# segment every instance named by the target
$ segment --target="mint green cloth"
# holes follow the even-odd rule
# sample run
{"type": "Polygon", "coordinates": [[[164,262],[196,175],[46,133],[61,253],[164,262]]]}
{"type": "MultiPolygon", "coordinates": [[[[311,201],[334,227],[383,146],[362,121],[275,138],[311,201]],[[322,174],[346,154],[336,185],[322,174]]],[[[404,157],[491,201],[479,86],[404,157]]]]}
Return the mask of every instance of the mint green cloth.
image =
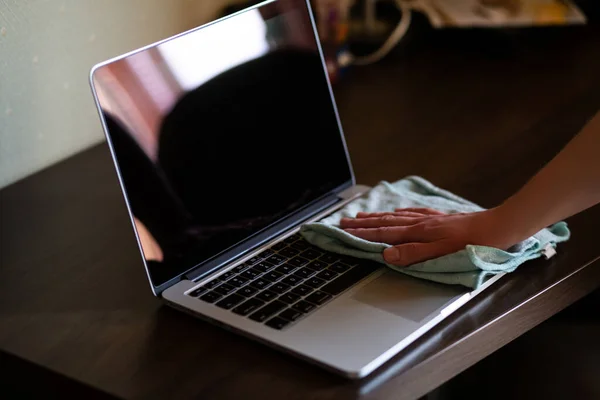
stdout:
{"type": "Polygon", "coordinates": [[[383,257],[383,251],[391,245],[372,242],[358,238],[338,228],[341,219],[345,217],[355,217],[358,212],[390,212],[398,208],[430,208],[449,213],[457,213],[483,211],[478,205],[437,187],[422,178],[412,176],[394,183],[382,182],[371,190],[364,196],[351,202],[339,211],[320,221],[303,225],[300,232],[305,239],[312,244],[325,250],[344,255],[377,261],[399,272],[419,278],[446,284],[456,284],[476,289],[492,276],[501,273],[512,272],[524,262],[541,257],[547,245],[556,248],[557,243],[568,241],[570,233],[566,222],[560,222],[542,231],[507,251],[489,247],[474,245],[469,245],[459,252],[403,268],[387,264],[383,257]]]}

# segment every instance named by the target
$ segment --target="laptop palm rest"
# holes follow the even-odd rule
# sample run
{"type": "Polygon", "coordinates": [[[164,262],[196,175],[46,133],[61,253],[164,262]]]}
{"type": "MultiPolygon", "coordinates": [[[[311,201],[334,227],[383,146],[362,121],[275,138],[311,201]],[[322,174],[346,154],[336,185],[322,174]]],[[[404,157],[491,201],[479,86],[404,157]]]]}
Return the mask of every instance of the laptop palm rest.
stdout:
{"type": "Polygon", "coordinates": [[[367,305],[400,317],[419,323],[435,312],[439,311],[452,301],[468,292],[467,288],[438,284],[413,278],[394,271],[388,271],[364,286],[352,295],[352,299],[367,305]]]}

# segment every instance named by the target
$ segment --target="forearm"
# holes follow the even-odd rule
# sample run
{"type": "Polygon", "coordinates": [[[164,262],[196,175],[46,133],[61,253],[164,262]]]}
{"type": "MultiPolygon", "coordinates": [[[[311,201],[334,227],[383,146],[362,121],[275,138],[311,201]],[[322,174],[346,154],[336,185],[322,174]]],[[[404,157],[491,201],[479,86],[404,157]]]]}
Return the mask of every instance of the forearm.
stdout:
{"type": "Polygon", "coordinates": [[[545,227],[571,216],[596,204],[600,203],[600,113],[598,113],[568,145],[518,192],[499,207],[494,210],[505,224],[516,233],[515,240],[521,240],[534,234],[545,227]]]}

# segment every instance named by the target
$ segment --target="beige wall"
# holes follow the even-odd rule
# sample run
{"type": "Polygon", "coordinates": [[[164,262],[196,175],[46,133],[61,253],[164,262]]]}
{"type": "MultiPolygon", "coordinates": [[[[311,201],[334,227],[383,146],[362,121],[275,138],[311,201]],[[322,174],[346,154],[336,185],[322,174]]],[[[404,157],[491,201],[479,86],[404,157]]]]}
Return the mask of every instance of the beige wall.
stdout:
{"type": "Polygon", "coordinates": [[[88,74],[91,67],[98,62],[201,24],[214,18],[228,0],[1,0],[0,5],[0,188],[99,142],[104,140],[88,83],[88,74]]]}

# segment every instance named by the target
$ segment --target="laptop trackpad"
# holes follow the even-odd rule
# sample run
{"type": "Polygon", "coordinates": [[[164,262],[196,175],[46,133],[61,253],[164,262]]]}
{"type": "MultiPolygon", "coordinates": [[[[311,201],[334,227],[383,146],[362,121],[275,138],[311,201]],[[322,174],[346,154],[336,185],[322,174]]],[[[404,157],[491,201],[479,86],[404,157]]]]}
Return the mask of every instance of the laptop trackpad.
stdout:
{"type": "Polygon", "coordinates": [[[439,284],[411,277],[392,271],[388,271],[362,288],[352,296],[352,299],[390,313],[416,322],[420,322],[432,313],[438,310],[457,297],[469,292],[466,288],[439,284]]]}

